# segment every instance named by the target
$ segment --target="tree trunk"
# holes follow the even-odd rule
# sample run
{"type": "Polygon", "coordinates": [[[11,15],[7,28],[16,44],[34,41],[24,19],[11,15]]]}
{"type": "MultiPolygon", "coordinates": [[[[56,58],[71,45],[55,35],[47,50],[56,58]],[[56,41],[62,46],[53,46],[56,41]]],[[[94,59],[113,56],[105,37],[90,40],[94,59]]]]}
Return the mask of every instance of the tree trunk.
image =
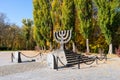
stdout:
{"type": "Polygon", "coordinates": [[[52,51],[52,42],[50,42],[50,51],[52,51]]]}
{"type": "Polygon", "coordinates": [[[43,45],[43,50],[47,51],[45,50],[47,50],[45,45],[44,47],[43,45]]]}
{"type": "Polygon", "coordinates": [[[28,50],[28,40],[26,40],[26,50],[28,50]]]}
{"type": "Polygon", "coordinates": [[[86,39],[86,45],[87,51],[85,52],[89,53],[89,41],[90,40],[86,39]]]}
{"type": "Polygon", "coordinates": [[[108,53],[111,54],[113,53],[112,48],[112,44],[113,43],[109,44],[109,49],[108,53]]]}
{"type": "Polygon", "coordinates": [[[73,52],[76,52],[75,45],[74,41],[73,43],[72,41],[73,52]]]}

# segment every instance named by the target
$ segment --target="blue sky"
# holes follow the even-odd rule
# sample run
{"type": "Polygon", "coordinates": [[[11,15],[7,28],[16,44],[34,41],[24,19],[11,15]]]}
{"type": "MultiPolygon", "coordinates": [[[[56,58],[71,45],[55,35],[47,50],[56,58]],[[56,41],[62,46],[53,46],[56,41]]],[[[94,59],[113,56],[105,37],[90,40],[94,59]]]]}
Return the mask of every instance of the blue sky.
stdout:
{"type": "Polygon", "coordinates": [[[8,20],[10,23],[14,23],[18,25],[18,26],[22,26],[22,23],[21,22],[23,18],[28,18],[33,19],[32,12],[33,8],[32,4],[32,0],[0,0],[0,13],[4,13],[8,18],[8,20]]]}

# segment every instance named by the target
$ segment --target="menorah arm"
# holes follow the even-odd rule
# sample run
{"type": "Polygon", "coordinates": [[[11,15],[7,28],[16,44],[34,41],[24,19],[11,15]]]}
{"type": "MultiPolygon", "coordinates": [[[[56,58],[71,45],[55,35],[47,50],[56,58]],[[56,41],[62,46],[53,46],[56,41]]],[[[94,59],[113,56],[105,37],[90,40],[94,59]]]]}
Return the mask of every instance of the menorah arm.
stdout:
{"type": "Polygon", "coordinates": [[[61,38],[57,35],[58,33],[59,32],[54,32],[54,37],[56,41],[56,42],[60,43],[61,42],[61,38]]]}
{"type": "Polygon", "coordinates": [[[67,43],[71,38],[71,34],[72,30],[66,30],[62,31],[54,32],[54,37],[56,41],[56,42],[60,43],[60,49],[63,50],[64,48],[64,43],[67,43]]]}
{"type": "Polygon", "coordinates": [[[64,39],[66,41],[63,41],[63,43],[67,43],[71,38],[71,34],[72,30],[69,31],[69,29],[66,36],[64,39]],[[68,38],[68,39],[67,40],[67,38],[68,38]]]}
{"type": "Polygon", "coordinates": [[[63,30],[65,31],[62,31],[62,35],[63,37],[66,36],[67,32],[67,30],[63,30]]]}

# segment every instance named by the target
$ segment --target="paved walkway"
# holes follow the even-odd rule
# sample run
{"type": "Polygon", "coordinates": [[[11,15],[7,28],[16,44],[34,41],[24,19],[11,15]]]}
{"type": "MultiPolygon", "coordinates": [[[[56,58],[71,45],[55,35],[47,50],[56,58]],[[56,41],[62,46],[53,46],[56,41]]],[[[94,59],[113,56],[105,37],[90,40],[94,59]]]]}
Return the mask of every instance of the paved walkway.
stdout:
{"type": "Polygon", "coordinates": [[[28,63],[22,63],[18,64],[6,65],[0,66],[0,80],[120,80],[120,58],[109,58],[107,62],[106,63],[100,62],[99,65],[93,64],[90,66],[82,64],[80,69],[77,68],[77,65],[73,67],[65,68],[61,68],[57,71],[58,70],[54,70],[47,68],[47,67],[45,63],[34,62],[28,63]]]}

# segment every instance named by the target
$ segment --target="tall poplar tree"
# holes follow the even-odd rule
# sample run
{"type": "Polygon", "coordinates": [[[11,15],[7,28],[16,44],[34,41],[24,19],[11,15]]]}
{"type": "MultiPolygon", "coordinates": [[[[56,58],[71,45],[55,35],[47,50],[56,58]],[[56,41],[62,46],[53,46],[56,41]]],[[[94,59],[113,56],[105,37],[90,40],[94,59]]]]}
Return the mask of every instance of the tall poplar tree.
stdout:
{"type": "Polygon", "coordinates": [[[30,19],[23,19],[22,21],[23,25],[23,29],[26,42],[26,49],[30,49],[30,40],[32,36],[31,31],[32,33],[32,29],[33,21],[30,19]]]}
{"type": "Polygon", "coordinates": [[[56,31],[62,29],[61,24],[62,23],[61,20],[62,16],[61,18],[62,14],[61,8],[62,2],[62,0],[51,0],[51,11],[50,11],[53,25],[53,30],[56,31]]]}
{"type": "Polygon", "coordinates": [[[74,42],[75,36],[75,9],[74,0],[63,0],[62,7],[62,25],[63,29],[72,30],[73,30],[71,35],[72,35],[73,49],[74,53],[75,51],[75,42],[74,44],[75,40],[74,42]]]}
{"type": "Polygon", "coordinates": [[[119,3],[119,1],[117,0],[93,0],[96,5],[98,9],[98,15],[97,13],[98,17],[97,20],[102,33],[103,33],[104,36],[108,45],[109,45],[109,52],[107,53],[112,53],[112,37],[111,33],[112,35],[111,28],[113,23],[113,19],[116,14],[115,10],[117,7],[119,3]]]}
{"type": "Polygon", "coordinates": [[[87,53],[89,53],[89,42],[88,38],[89,36],[90,28],[92,25],[92,0],[74,0],[75,2],[77,12],[78,18],[80,22],[79,28],[80,32],[85,39],[86,39],[86,43],[87,53]]]}
{"type": "Polygon", "coordinates": [[[36,40],[37,44],[41,46],[42,46],[45,50],[47,46],[47,42],[50,42],[51,38],[50,37],[50,32],[52,23],[50,13],[50,4],[49,0],[33,0],[34,12],[33,10],[34,20],[34,25],[35,23],[34,27],[35,31],[34,29],[34,37],[36,40]]]}

